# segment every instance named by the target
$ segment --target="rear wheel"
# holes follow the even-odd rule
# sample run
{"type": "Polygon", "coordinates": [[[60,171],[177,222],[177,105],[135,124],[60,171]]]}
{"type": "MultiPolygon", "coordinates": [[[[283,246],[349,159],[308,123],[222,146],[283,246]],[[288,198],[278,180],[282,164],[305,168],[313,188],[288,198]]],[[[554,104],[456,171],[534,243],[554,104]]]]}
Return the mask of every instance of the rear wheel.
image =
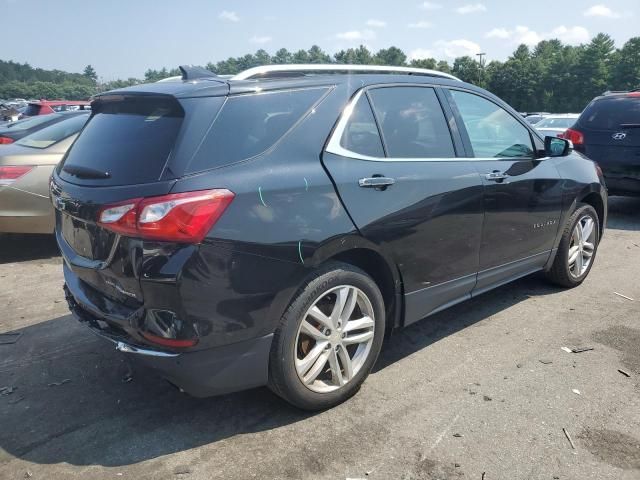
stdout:
{"type": "Polygon", "coordinates": [[[590,271],[598,248],[600,227],[597,213],[591,205],[580,204],[569,219],[565,227],[559,247],[551,269],[547,272],[547,276],[552,282],[565,287],[573,287],[582,283],[590,271]]]}
{"type": "Polygon", "coordinates": [[[314,275],[299,292],[283,316],[274,337],[270,361],[270,389],[291,403],[306,410],[318,410],[331,407],[344,401],[356,393],[368,375],[380,351],[385,329],[384,305],[381,293],[374,281],[364,272],[347,264],[332,263],[314,275]]]}

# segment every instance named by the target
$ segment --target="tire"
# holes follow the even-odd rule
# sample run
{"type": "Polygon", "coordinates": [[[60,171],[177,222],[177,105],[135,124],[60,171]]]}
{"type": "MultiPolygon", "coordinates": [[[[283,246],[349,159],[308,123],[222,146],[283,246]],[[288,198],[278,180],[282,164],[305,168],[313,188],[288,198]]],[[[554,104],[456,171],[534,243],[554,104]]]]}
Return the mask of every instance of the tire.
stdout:
{"type": "MultiPolygon", "coordinates": [[[[551,282],[564,287],[571,288],[575,287],[581,284],[588,275],[595,259],[599,242],[600,234],[599,218],[596,212],[592,206],[585,204],[578,204],[575,210],[568,220],[562,233],[561,241],[552,266],[546,275],[551,282]],[[591,254],[587,265],[581,264],[582,268],[578,269],[578,265],[574,262],[570,262],[570,250],[577,247],[576,230],[579,221],[583,226],[586,219],[591,219],[592,231],[584,248],[581,247],[578,251],[578,255],[580,255],[583,263],[589,250],[591,254]],[[593,245],[593,249],[586,248],[587,243],[593,245]]],[[[574,249],[571,253],[575,253],[574,249]]]]}
{"type": "Polygon", "coordinates": [[[378,287],[371,277],[361,270],[348,264],[332,262],[313,274],[300,289],[281,318],[279,325],[275,332],[270,354],[269,375],[269,388],[284,399],[299,408],[311,411],[327,409],[343,402],[355,394],[369,374],[380,352],[385,332],[385,311],[383,298],[378,287]],[[336,305],[343,305],[342,315],[338,318],[336,305]],[[351,315],[346,315],[352,305],[351,315]]]}

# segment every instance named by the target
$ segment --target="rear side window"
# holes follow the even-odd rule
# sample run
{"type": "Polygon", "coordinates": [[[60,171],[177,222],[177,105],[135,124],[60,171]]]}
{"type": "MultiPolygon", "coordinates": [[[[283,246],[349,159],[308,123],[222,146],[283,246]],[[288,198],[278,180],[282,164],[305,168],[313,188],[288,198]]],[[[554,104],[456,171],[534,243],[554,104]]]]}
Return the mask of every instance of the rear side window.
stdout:
{"type": "Polygon", "coordinates": [[[370,90],[369,94],[380,125],[387,150],[388,157],[403,158],[445,158],[456,157],[451,136],[444,114],[433,88],[417,87],[386,87],[370,90]]]}
{"type": "Polygon", "coordinates": [[[362,95],[357,102],[353,109],[341,138],[340,145],[344,148],[352,152],[367,156],[376,157],[384,157],[384,151],[373,113],[366,95],[362,95]]]}
{"type": "Polygon", "coordinates": [[[594,101],[589,104],[581,115],[579,122],[583,127],[598,130],[619,130],[623,124],[640,124],[640,97],[621,96],[619,97],[612,97],[594,101]]]}
{"type": "Polygon", "coordinates": [[[299,120],[316,104],[327,90],[326,88],[306,89],[269,92],[255,94],[232,96],[228,98],[206,136],[201,146],[188,166],[185,173],[192,173],[231,164],[261,154],[272,146],[299,120]]]}
{"type": "Polygon", "coordinates": [[[90,115],[78,115],[44,128],[17,141],[16,144],[28,147],[44,149],[77,133],[81,130],[90,115]]]}
{"type": "Polygon", "coordinates": [[[475,157],[484,158],[533,158],[534,154],[531,137],[528,129],[519,122],[505,110],[496,104],[477,95],[452,89],[451,94],[454,100],[467,132],[475,157]]]}
{"type": "Polygon", "coordinates": [[[78,178],[65,171],[64,166],[73,166],[108,173],[110,177],[98,180],[98,185],[116,185],[146,183],[158,180],[171,152],[182,123],[184,113],[179,103],[170,97],[132,95],[127,97],[117,96],[98,101],[87,125],[70,150],[59,172],[63,179],[76,183],[95,183],[97,178],[78,178]]]}

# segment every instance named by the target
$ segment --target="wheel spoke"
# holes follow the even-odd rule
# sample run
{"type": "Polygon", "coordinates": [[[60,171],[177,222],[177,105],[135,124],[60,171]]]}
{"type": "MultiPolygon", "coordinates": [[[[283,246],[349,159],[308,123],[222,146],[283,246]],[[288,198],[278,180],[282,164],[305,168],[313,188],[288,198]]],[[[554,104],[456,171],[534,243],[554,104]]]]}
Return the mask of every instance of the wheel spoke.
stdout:
{"type": "Polygon", "coordinates": [[[331,315],[331,321],[333,325],[333,328],[338,328],[338,326],[344,319],[346,320],[351,314],[355,306],[357,298],[357,293],[354,288],[346,287],[336,290],[336,300],[331,315]]]}
{"type": "Polygon", "coordinates": [[[332,349],[329,356],[329,363],[331,371],[333,383],[336,385],[341,386],[345,384],[347,379],[344,378],[341,369],[340,365],[338,361],[338,356],[336,350],[332,349]]]}
{"type": "Polygon", "coordinates": [[[301,332],[306,334],[316,340],[326,340],[326,336],[310,323],[306,320],[303,320],[301,326],[301,332]]]}
{"type": "MultiPolygon", "coordinates": [[[[316,342],[315,345],[303,359],[296,359],[296,368],[299,374],[304,376],[307,372],[321,355],[326,351],[326,346],[328,345],[328,341],[321,342],[316,342]]],[[[326,357],[325,360],[326,363],[326,357]]]]}
{"type": "Polygon", "coordinates": [[[324,349],[317,359],[313,365],[309,370],[305,376],[304,374],[303,381],[308,384],[309,384],[315,381],[318,376],[323,370],[333,350],[324,349]]]}
{"type": "Polygon", "coordinates": [[[576,229],[577,243],[581,243],[581,242],[583,238],[583,227],[581,221],[577,221],[579,222],[576,225],[576,229]]]}
{"type": "Polygon", "coordinates": [[[345,337],[341,342],[345,345],[356,344],[363,343],[371,339],[374,335],[373,331],[365,331],[367,332],[360,333],[350,336],[345,337]]]}
{"type": "Polygon", "coordinates": [[[334,328],[331,319],[327,316],[315,305],[309,310],[308,314],[315,320],[323,326],[330,329],[334,328]]]}
{"type": "Polygon", "coordinates": [[[343,374],[343,378],[347,381],[351,380],[353,376],[353,371],[352,362],[348,352],[344,346],[339,349],[338,354],[344,370],[343,374]]]}
{"type": "Polygon", "coordinates": [[[369,317],[364,317],[362,318],[348,321],[342,331],[347,332],[361,329],[370,328],[374,326],[374,320],[369,317]]]}
{"type": "Polygon", "coordinates": [[[582,274],[583,266],[583,256],[580,254],[578,254],[575,263],[575,272],[576,276],[580,276],[582,274]]]}
{"type": "Polygon", "coordinates": [[[587,218],[585,221],[584,225],[582,227],[582,239],[583,241],[587,241],[590,237],[593,231],[594,226],[594,222],[591,218],[587,218]]]}
{"type": "Polygon", "coordinates": [[[569,255],[568,262],[569,266],[572,266],[575,262],[577,258],[579,255],[580,250],[579,246],[574,246],[569,249],[569,255]]]}
{"type": "Polygon", "coordinates": [[[593,256],[593,252],[592,250],[584,249],[582,251],[582,256],[587,259],[591,258],[593,256]]]}
{"type": "Polygon", "coordinates": [[[583,251],[586,250],[590,251],[592,254],[594,250],[594,244],[590,242],[584,242],[583,245],[583,251]]]}

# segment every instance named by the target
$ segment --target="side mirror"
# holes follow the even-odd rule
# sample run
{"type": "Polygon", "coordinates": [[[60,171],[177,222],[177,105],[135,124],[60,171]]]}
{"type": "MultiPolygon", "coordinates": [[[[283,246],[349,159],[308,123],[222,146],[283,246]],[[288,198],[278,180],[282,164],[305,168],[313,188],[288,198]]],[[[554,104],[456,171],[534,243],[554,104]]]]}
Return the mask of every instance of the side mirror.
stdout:
{"type": "Polygon", "coordinates": [[[570,154],[573,149],[573,145],[571,141],[564,139],[550,136],[546,136],[544,140],[545,148],[545,155],[549,157],[557,157],[566,156],[570,154]]]}

